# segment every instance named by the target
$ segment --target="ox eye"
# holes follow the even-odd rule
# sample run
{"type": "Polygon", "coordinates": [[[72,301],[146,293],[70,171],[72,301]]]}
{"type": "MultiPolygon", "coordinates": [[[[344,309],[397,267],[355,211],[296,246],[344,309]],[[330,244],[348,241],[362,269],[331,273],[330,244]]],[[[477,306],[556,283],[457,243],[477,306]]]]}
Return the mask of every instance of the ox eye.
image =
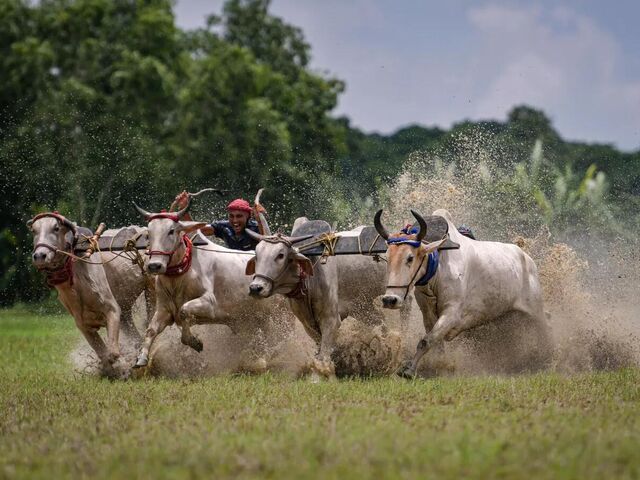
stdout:
{"type": "Polygon", "coordinates": [[[169,235],[173,235],[175,233],[175,229],[173,228],[171,229],[170,229],[168,233],[169,235]]]}
{"type": "Polygon", "coordinates": [[[414,256],[413,255],[409,255],[407,258],[407,263],[412,263],[414,259],[414,256]]]}
{"type": "Polygon", "coordinates": [[[284,258],[284,254],[283,253],[279,253],[277,256],[277,259],[282,259],[284,258]]]}

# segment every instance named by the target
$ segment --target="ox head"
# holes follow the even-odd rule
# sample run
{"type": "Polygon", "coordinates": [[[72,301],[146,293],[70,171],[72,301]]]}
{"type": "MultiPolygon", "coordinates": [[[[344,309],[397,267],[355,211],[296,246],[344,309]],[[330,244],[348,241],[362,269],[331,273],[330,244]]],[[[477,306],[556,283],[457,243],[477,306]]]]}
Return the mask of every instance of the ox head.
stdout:
{"type": "Polygon", "coordinates": [[[294,244],[312,237],[312,235],[297,237],[287,237],[280,234],[269,236],[263,236],[247,229],[246,233],[259,242],[255,249],[256,255],[248,262],[245,273],[253,276],[249,289],[249,295],[259,298],[265,298],[277,293],[288,293],[295,288],[300,280],[300,269],[308,276],[313,275],[313,266],[309,258],[299,253],[294,244]]]}
{"type": "Polygon", "coordinates": [[[63,216],[55,212],[45,212],[36,216],[27,222],[27,226],[31,229],[33,236],[34,248],[32,254],[32,261],[35,267],[39,269],[50,269],[57,266],[62,257],[61,255],[56,258],[57,250],[65,251],[69,251],[73,243],[76,230],[76,225],[63,216]]]}
{"type": "Polygon", "coordinates": [[[152,274],[163,274],[172,261],[178,262],[182,259],[178,253],[182,251],[183,245],[183,235],[205,227],[208,224],[201,222],[181,221],[182,216],[187,212],[190,206],[190,200],[186,207],[176,212],[168,212],[152,213],[140,208],[134,201],[134,205],[137,211],[144,216],[148,223],[148,240],[149,244],[147,253],[149,256],[149,261],[147,267],[148,272],[152,274]]]}
{"type": "Polygon", "coordinates": [[[414,287],[414,283],[426,273],[427,267],[427,256],[443,244],[446,239],[428,244],[421,243],[427,233],[427,225],[422,216],[413,210],[411,212],[418,222],[419,228],[416,233],[408,233],[406,230],[395,234],[389,234],[381,221],[382,210],[378,210],[374,218],[374,225],[379,235],[386,240],[388,245],[387,254],[387,288],[382,300],[384,307],[394,309],[401,308],[407,296],[414,287]]]}

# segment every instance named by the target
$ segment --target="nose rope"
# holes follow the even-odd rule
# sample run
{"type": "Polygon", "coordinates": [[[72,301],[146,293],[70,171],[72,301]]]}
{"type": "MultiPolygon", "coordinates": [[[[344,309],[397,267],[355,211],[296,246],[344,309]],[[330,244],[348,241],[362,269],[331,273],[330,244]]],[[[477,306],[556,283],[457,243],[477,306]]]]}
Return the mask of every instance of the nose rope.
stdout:
{"type": "MultiPolygon", "coordinates": [[[[298,265],[298,275],[299,279],[297,283],[293,289],[289,292],[284,295],[290,298],[300,298],[306,295],[307,291],[305,281],[307,277],[304,271],[300,265],[298,265]]],[[[276,286],[276,281],[282,277],[285,274],[289,267],[287,264],[278,274],[275,278],[273,278],[267,275],[259,273],[254,273],[253,279],[258,278],[263,278],[271,282],[272,286],[276,286]]]]}
{"type": "MultiPolygon", "coordinates": [[[[164,275],[171,276],[178,276],[184,274],[190,269],[192,261],[192,242],[188,236],[189,235],[184,235],[182,241],[187,249],[181,261],[177,265],[171,266],[167,266],[164,275]]],[[[170,263],[173,255],[179,248],[179,243],[178,246],[170,252],[149,250],[145,253],[150,257],[154,255],[163,255],[168,256],[168,263],[170,263]]]]}
{"type": "Polygon", "coordinates": [[[416,278],[421,269],[424,262],[428,255],[425,255],[422,259],[420,264],[418,268],[414,274],[409,284],[400,286],[394,285],[387,285],[386,288],[406,288],[405,293],[403,298],[403,302],[407,298],[409,291],[410,287],[413,285],[416,278]]]}

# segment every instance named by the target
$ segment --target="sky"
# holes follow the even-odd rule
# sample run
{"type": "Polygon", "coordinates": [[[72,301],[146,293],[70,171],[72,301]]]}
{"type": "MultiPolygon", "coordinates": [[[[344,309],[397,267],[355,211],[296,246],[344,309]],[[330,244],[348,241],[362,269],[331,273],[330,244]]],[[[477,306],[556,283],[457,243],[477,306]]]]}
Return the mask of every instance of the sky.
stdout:
{"type": "MultiPolygon", "coordinates": [[[[302,29],[311,48],[313,70],[346,81],[346,91],[341,96],[335,114],[349,117],[353,125],[368,132],[390,133],[410,123],[447,128],[465,119],[504,119],[513,105],[526,104],[544,110],[564,139],[612,144],[624,150],[640,150],[640,0],[490,1],[472,0],[272,0],[271,12],[302,29]]],[[[175,11],[178,25],[183,28],[203,27],[207,14],[221,12],[223,0],[177,0],[175,11]]]]}

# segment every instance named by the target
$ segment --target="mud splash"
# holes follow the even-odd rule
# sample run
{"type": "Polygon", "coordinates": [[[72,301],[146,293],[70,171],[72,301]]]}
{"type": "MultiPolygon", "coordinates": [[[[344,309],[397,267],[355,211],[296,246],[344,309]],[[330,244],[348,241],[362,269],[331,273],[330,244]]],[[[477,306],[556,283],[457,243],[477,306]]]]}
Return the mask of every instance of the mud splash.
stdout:
{"type": "MultiPolygon", "coordinates": [[[[379,194],[380,204],[352,208],[353,220],[372,219],[375,208],[384,205],[386,226],[398,229],[411,221],[409,208],[428,214],[439,208],[447,208],[457,223],[470,225],[479,239],[517,243],[537,264],[544,293],[545,307],[554,345],[553,357],[544,362],[556,371],[567,373],[640,365],[640,299],[637,294],[640,286],[640,274],[635,267],[640,261],[638,245],[609,238],[562,236],[562,242],[553,238],[545,226],[542,214],[532,196],[510,188],[503,181],[506,175],[514,175],[501,145],[484,132],[464,133],[453,139],[457,146],[455,159],[415,153],[411,155],[404,170],[379,194]]],[[[175,377],[240,372],[282,371],[297,375],[309,369],[317,348],[295,318],[284,307],[282,317],[260,320],[268,327],[249,338],[233,335],[226,326],[196,326],[195,331],[205,344],[201,355],[181,344],[177,328],[169,328],[157,339],[149,374],[175,377]]],[[[461,335],[440,350],[426,354],[419,371],[423,376],[465,374],[511,373],[529,370],[532,336],[515,317],[505,319],[461,335]]],[[[402,317],[396,312],[385,311],[385,325],[363,325],[353,318],[346,319],[341,326],[334,358],[338,375],[384,375],[392,373],[402,361],[412,355],[424,331],[420,310],[414,305],[409,315],[402,317]]],[[[72,355],[77,370],[95,372],[99,370],[93,354],[84,342],[72,355]]],[[[124,347],[123,365],[133,364],[136,348],[124,347]]]]}

